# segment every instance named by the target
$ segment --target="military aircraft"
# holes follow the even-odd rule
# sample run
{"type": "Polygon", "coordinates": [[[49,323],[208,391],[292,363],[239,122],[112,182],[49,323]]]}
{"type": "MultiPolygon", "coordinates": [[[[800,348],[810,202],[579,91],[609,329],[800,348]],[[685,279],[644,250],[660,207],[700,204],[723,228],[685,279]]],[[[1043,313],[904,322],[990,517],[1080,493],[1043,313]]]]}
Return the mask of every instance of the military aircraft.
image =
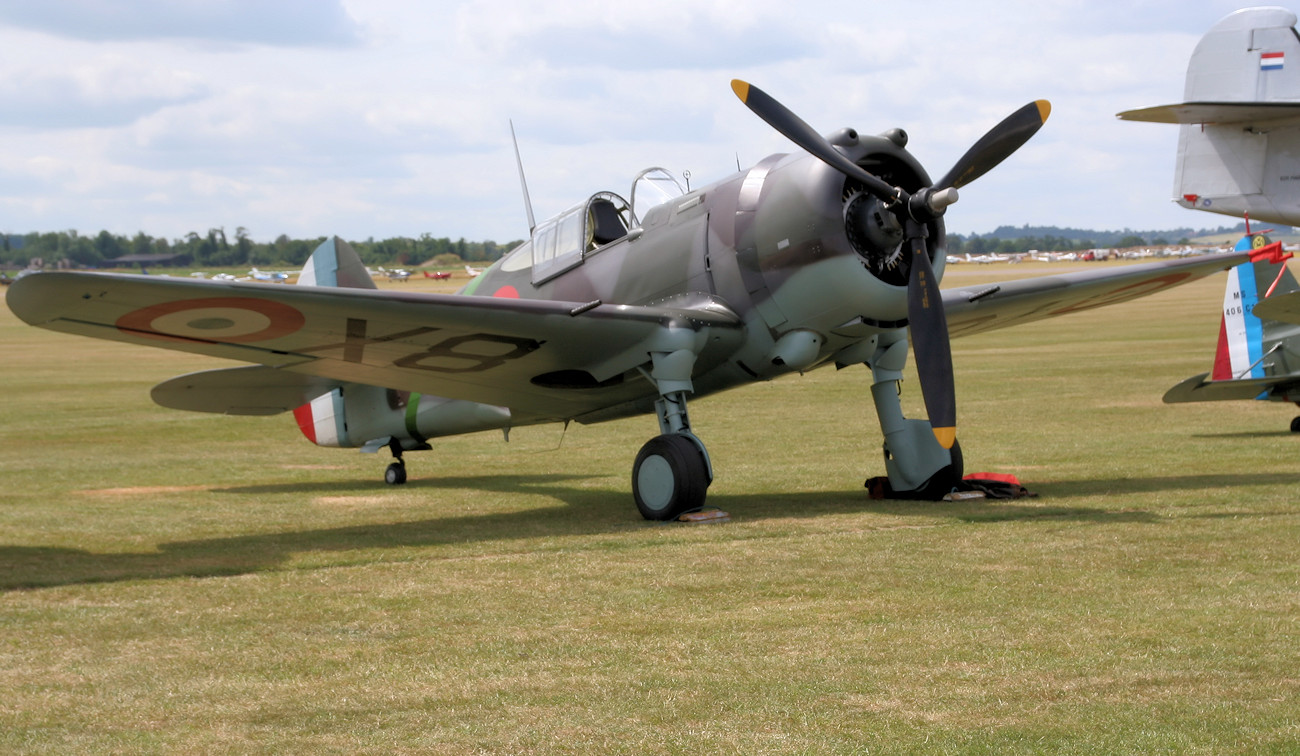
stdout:
{"type": "Polygon", "coordinates": [[[249,271],[249,277],[259,281],[264,281],[276,283],[283,283],[288,280],[289,274],[285,272],[275,271],[274,272],[262,271],[255,267],[249,271]]]}
{"type": "Polygon", "coordinates": [[[1125,120],[1180,124],[1173,197],[1180,206],[1242,218],[1247,215],[1258,222],[1300,225],[1300,38],[1295,29],[1297,15],[1281,7],[1261,7],[1238,10],[1221,19],[1207,32],[1194,49],[1187,68],[1183,103],[1123,111],[1117,116],[1125,120]]]}
{"type": "MultiPolygon", "coordinates": [[[[1237,250],[1278,247],[1268,260],[1240,265],[1229,272],[1213,371],[1189,378],[1170,389],[1163,398],[1166,403],[1247,399],[1300,402],[1300,293],[1278,245],[1269,245],[1264,232],[1250,232],[1250,220],[1300,225],[1300,37],[1295,30],[1297,15],[1283,8],[1265,7],[1239,10],[1218,21],[1197,44],[1187,68],[1184,103],[1121,112],[1120,119],[1181,124],[1175,176],[1175,199],[1184,207],[1247,218],[1247,231],[1237,250]]],[[[1300,432],[1299,416],[1291,421],[1291,431],[1300,432]]]]}
{"type": "MultiPolygon", "coordinates": [[[[1211,371],[1194,376],[1174,386],[1162,397],[1165,403],[1234,400],[1258,400],[1291,402],[1300,406],[1300,286],[1284,262],[1293,256],[1286,252],[1234,267],[1229,271],[1215,356],[1211,371]]],[[[1257,244],[1264,236],[1248,233],[1239,244],[1240,249],[1281,249],[1280,242],[1257,244]]],[[[1300,432],[1299,415],[1290,424],[1291,431],[1300,432]]]]}
{"type": "Polygon", "coordinates": [[[472,280],[458,295],[378,290],[354,251],[342,239],[330,238],[313,253],[294,287],[73,272],[38,274],[11,286],[7,302],[20,319],[53,330],[259,363],[180,376],[154,387],[153,400],[171,408],[238,414],[293,412],[303,433],[317,445],[390,450],[394,458],[384,474],[390,484],[406,480],[403,452],[428,449],[435,436],[573,420],[590,423],[652,413],[660,430],[639,451],[631,470],[632,497],[644,518],[670,519],[703,505],[714,474],[709,456],[688,415],[690,398],[818,368],[866,365],[881,432],[890,497],[939,499],[963,477],[949,339],[1124,301],[1202,277],[1249,259],[1243,251],[939,291],[946,260],[943,215],[965,187],[1011,155],[1042,127],[1051,106],[1032,101],[989,130],[936,182],[907,150],[908,134],[898,127],[874,136],[843,127],[825,137],[765,92],[737,79],[732,88],[743,104],[802,149],[769,156],[748,169],[687,191],[663,168],[647,169],[634,180],[629,199],[602,190],[533,228],[529,239],[472,280]],[[898,394],[910,341],[928,419],[905,418],[898,394]]]}

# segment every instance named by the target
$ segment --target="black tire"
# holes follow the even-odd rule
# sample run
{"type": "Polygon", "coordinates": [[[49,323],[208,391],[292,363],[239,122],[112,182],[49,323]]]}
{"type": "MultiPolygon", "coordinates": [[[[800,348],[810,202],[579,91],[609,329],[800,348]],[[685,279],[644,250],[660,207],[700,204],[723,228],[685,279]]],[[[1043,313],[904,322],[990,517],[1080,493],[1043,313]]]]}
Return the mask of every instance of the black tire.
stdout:
{"type": "Polygon", "coordinates": [[[406,482],[407,476],[404,464],[396,462],[389,465],[386,469],[384,478],[386,483],[390,485],[400,485],[406,482]]]}
{"type": "Polygon", "coordinates": [[[632,488],[637,508],[645,519],[662,521],[674,519],[683,513],[703,506],[710,481],[707,464],[702,452],[694,440],[678,433],[654,437],[643,446],[637,456],[632,473],[632,488]]]}
{"type": "Polygon", "coordinates": [[[1290,428],[1292,432],[1300,433],[1300,415],[1291,421],[1290,428]]]}

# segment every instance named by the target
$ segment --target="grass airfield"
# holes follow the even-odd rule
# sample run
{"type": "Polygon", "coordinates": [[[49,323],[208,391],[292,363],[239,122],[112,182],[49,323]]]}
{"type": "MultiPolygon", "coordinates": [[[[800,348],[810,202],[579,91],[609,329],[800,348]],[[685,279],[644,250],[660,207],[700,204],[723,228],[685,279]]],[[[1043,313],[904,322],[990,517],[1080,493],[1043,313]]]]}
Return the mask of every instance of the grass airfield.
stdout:
{"type": "MultiPolygon", "coordinates": [[[[694,401],[692,423],[709,446],[717,474],[709,502],[732,513],[728,525],[647,524],[632,506],[628,475],[637,448],[657,430],[649,417],[593,426],[527,428],[448,439],[407,458],[411,481],[398,489],[381,483],[387,456],[312,447],[288,418],[232,418],[168,411],[150,403],[149,387],[176,374],[232,363],[40,331],[0,311],[0,751],[13,753],[184,752],[463,753],[1295,753],[1300,746],[1300,436],[1286,430],[1296,407],[1252,402],[1162,405],[1160,395],[1177,381],[1210,368],[1224,281],[1222,274],[1144,300],[954,341],[960,425],[967,469],[1016,473],[1040,498],[952,504],[868,500],[862,482],[885,471],[866,369],[822,370],[694,401]]],[[[1084,264],[949,266],[948,286],[1078,269],[1084,264]]],[[[380,285],[435,291],[465,283],[413,281],[380,285]]],[[[914,379],[903,385],[912,415],[922,411],[914,379]]]]}

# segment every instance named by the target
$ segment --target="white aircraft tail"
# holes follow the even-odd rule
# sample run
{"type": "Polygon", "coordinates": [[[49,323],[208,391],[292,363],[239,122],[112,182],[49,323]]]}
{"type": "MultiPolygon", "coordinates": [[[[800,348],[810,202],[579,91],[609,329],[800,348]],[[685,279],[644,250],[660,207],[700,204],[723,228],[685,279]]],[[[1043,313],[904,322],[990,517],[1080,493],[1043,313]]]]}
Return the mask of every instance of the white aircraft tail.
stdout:
{"type": "Polygon", "coordinates": [[[1185,207],[1266,222],[1300,225],[1300,38],[1295,29],[1297,16],[1285,8],[1263,7],[1238,10],[1217,22],[1196,46],[1187,69],[1183,103],[1122,112],[1121,119],[1181,124],[1174,187],[1174,200],[1185,207]]]}

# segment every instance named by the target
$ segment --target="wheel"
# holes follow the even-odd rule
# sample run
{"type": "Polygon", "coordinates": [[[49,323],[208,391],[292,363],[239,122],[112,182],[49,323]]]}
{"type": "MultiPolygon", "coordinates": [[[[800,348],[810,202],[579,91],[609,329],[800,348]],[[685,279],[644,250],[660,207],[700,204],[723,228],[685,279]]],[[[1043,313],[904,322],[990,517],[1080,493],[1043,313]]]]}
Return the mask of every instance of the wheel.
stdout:
{"type": "Polygon", "coordinates": [[[1292,420],[1290,426],[1290,430],[1293,432],[1300,433],[1300,415],[1292,420]]]}
{"type": "Polygon", "coordinates": [[[655,437],[645,444],[637,455],[632,474],[632,486],[636,505],[642,516],[649,520],[670,520],[685,512],[703,506],[710,481],[707,464],[698,443],[687,436],[678,434],[668,434],[655,437]]]}
{"type": "Polygon", "coordinates": [[[406,471],[403,463],[397,462],[393,462],[386,468],[384,478],[386,483],[390,485],[397,485],[404,484],[407,479],[406,471]]]}

